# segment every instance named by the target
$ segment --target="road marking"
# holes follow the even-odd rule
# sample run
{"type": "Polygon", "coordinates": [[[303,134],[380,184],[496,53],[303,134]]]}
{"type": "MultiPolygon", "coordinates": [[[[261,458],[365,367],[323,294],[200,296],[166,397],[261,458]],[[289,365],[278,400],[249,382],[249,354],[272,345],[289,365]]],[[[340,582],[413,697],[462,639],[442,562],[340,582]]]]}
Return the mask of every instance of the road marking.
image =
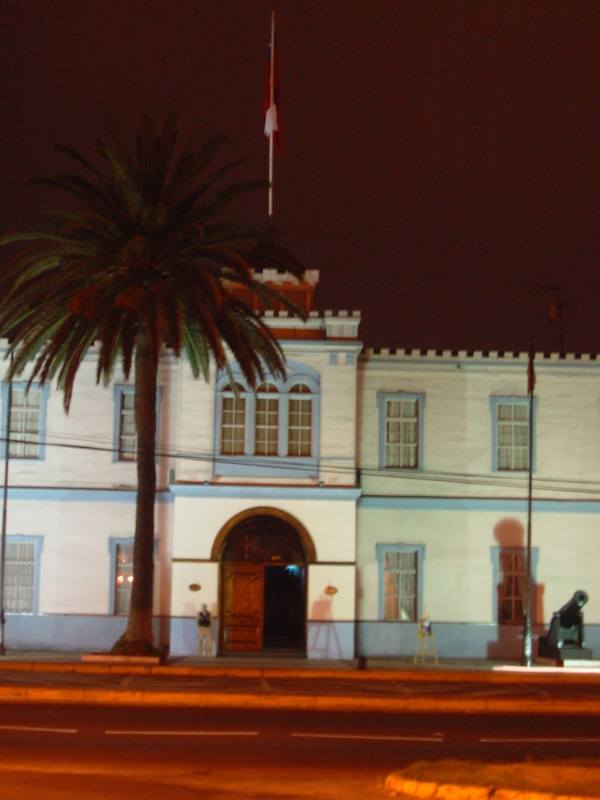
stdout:
{"type": "Polygon", "coordinates": [[[542,737],[514,738],[481,738],[478,742],[485,743],[517,743],[519,744],[526,743],[600,743],[600,737],[542,737]]]}
{"type": "Polygon", "coordinates": [[[0,725],[0,730],[25,731],[34,732],[65,733],[76,734],[79,729],[72,729],[56,728],[33,726],[3,725],[0,725]]]}
{"type": "Polygon", "coordinates": [[[106,730],[104,735],[120,735],[161,736],[259,736],[259,731],[187,731],[183,730],[179,731],[165,730],[106,730]]]}
{"type": "Polygon", "coordinates": [[[346,734],[319,734],[291,732],[291,737],[308,738],[333,739],[356,740],[391,741],[407,741],[430,742],[443,743],[443,737],[433,736],[424,736],[420,737],[416,736],[380,735],[346,734]]]}

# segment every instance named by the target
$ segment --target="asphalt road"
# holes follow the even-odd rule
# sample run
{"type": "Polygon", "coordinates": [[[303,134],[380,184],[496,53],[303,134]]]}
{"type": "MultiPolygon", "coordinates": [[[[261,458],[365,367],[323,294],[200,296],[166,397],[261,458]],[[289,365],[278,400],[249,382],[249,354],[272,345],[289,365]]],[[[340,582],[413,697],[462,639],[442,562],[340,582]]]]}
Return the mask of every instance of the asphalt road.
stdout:
{"type": "Polygon", "coordinates": [[[207,798],[292,798],[371,800],[390,796],[382,786],[388,773],[416,760],[467,757],[491,762],[549,758],[600,757],[600,732],[595,715],[576,716],[515,714],[466,715],[458,714],[378,714],[342,712],[236,709],[9,704],[0,706],[0,776],[2,796],[17,800],[97,800],[125,795],[132,800],[207,798]]]}

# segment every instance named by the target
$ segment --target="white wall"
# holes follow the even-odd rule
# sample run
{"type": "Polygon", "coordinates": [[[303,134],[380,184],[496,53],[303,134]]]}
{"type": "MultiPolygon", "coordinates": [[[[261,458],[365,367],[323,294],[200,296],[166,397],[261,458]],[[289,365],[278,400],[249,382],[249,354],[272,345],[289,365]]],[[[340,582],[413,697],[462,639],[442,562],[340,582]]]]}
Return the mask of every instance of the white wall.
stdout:
{"type": "MultiPolygon", "coordinates": [[[[97,355],[93,349],[82,363],[76,378],[69,414],[64,414],[63,395],[54,385],[49,385],[46,421],[46,440],[44,460],[11,458],[9,477],[10,485],[23,486],[85,488],[135,488],[137,482],[135,463],[115,461],[113,452],[115,415],[114,385],[133,383],[133,374],[128,383],[118,369],[111,385],[96,384],[96,365],[97,355]]],[[[158,452],[163,455],[158,459],[158,486],[167,486],[169,469],[175,466],[175,450],[178,409],[178,376],[180,364],[167,355],[161,364],[159,379],[161,394],[158,423],[158,452]]]]}
{"type": "MultiPolygon", "coordinates": [[[[527,396],[527,356],[507,357],[412,355],[374,355],[368,352],[359,362],[358,391],[359,420],[358,433],[358,461],[363,474],[362,486],[367,494],[490,497],[527,497],[527,475],[492,473],[492,415],[489,398],[496,396],[527,396]],[[424,442],[421,473],[405,476],[399,472],[371,475],[379,466],[379,419],[377,401],[377,392],[425,393],[424,442]],[[452,479],[443,481],[444,473],[452,479]]],[[[600,362],[571,359],[565,361],[536,359],[535,470],[536,496],[547,498],[597,499],[600,480],[600,362]],[[587,495],[581,493],[590,483],[591,487],[587,495]]]]}
{"type": "Polygon", "coordinates": [[[269,508],[282,510],[300,522],[309,533],[315,546],[318,562],[355,562],[355,500],[326,500],[260,499],[260,493],[258,489],[256,500],[232,497],[216,498],[176,497],[174,514],[175,535],[173,549],[173,558],[210,559],[212,546],[217,535],[226,524],[240,513],[253,509],[269,508]]]}
{"type": "MultiPolygon", "coordinates": [[[[492,613],[495,587],[491,555],[493,546],[526,546],[527,512],[501,514],[497,511],[403,510],[358,510],[358,598],[359,620],[378,620],[379,577],[375,546],[381,543],[423,545],[425,549],[423,569],[423,606],[431,618],[439,622],[478,623],[496,623],[492,613]]],[[[584,610],[585,621],[592,624],[600,624],[600,593],[596,591],[599,549],[597,516],[587,514],[551,513],[537,512],[532,516],[532,547],[538,549],[536,584],[539,623],[549,624],[553,614],[579,589],[587,591],[590,599],[584,610]]]]}

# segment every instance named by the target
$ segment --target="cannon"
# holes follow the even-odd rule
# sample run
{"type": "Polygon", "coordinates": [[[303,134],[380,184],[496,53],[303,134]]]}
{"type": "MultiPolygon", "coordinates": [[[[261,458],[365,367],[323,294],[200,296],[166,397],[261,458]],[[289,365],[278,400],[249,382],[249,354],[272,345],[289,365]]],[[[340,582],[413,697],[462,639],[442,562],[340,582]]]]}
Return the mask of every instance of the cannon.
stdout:
{"type": "Polygon", "coordinates": [[[577,590],[570,600],[558,611],[553,613],[549,631],[547,635],[539,638],[538,645],[538,654],[540,658],[556,659],[560,663],[568,659],[591,659],[593,655],[591,650],[585,647],[584,629],[582,608],[588,601],[588,594],[582,590],[577,590]]]}

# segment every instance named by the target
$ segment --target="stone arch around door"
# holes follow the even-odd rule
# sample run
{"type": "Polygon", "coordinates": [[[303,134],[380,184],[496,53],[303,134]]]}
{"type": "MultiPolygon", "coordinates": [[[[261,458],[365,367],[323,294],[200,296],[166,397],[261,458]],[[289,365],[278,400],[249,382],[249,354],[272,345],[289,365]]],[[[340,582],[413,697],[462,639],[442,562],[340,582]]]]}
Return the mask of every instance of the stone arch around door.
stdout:
{"type": "Polygon", "coordinates": [[[257,507],[238,514],[223,527],[213,545],[212,558],[220,562],[220,616],[219,649],[223,652],[306,652],[306,591],[307,565],[317,560],[312,538],[298,520],[281,510],[265,507],[257,507]]]}

